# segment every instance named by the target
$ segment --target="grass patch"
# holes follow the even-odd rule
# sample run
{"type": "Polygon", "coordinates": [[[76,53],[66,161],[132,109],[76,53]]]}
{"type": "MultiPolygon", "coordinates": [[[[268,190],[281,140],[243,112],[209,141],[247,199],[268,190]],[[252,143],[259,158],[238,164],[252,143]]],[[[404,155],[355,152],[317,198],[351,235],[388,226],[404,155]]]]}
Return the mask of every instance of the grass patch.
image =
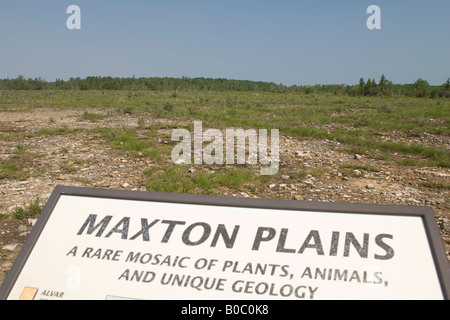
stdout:
{"type": "Polygon", "coordinates": [[[355,177],[357,178],[364,177],[364,172],[362,171],[371,172],[380,172],[381,170],[371,165],[367,164],[363,165],[359,164],[354,164],[346,163],[348,164],[344,164],[340,165],[341,172],[344,177],[355,177]]]}
{"type": "Polygon", "coordinates": [[[119,108],[119,112],[123,113],[125,115],[129,115],[133,114],[134,110],[135,109],[131,106],[124,106],[126,107],[119,108]]]}
{"type": "Polygon", "coordinates": [[[9,160],[0,161],[0,179],[15,179],[24,180],[28,177],[28,173],[24,170],[29,162],[29,160],[26,152],[24,146],[20,145],[17,145],[15,150],[9,160]]]}
{"type": "Polygon", "coordinates": [[[313,168],[311,169],[304,169],[298,170],[292,173],[292,177],[295,179],[303,179],[307,176],[310,175],[315,178],[323,176],[325,172],[323,168],[313,168]]]}
{"type": "Polygon", "coordinates": [[[73,174],[78,172],[79,170],[79,168],[75,167],[73,164],[69,163],[62,163],[61,165],[60,163],[60,168],[64,173],[69,174],[73,174]]]}
{"type": "Polygon", "coordinates": [[[445,190],[450,190],[450,184],[439,183],[431,181],[427,181],[425,182],[421,182],[421,185],[425,187],[436,189],[445,190]]]}
{"type": "Polygon", "coordinates": [[[383,142],[373,139],[363,139],[365,138],[346,136],[340,135],[336,140],[349,146],[345,148],[349,151],[363,154],[372,150],[381,150],[392,153],[401,153],[405,155],[413,155],[425,158],[423,159],[403,159],[400,161],[404,165],[418,165],[418,163],[425,163],[432,166],[439,166],[447,168],[450,167],[450,152],[448,151],[433,147],[427,147],[420,145],[411,145],[403,143],[387,142],[383,142]]]}
{"type": "Polygon", "coordinates": [[[246,186],[252,187],[256,183],[264,182],[258,180],[253,172],[248,170],[243,169],[223,170],[217,173],[209,173],[201,170],[189,172],[185,166],[172,166],[168,167],[154,167],[143,172],[147,179],[147,191],[161,192],[178,193],[203,194],[217,194],[217,189],[226,188],[233,190],[239,190],[246,186]]]}
{"type": "Polygon", "coordinates": [[[47,128],[44,128],[31,133],[22,133],[10,134],[10,137],[14,137],[21,138],[23,137],[28,138],[44,136],[51,136],[62,135],[70,133],[74,133],[83,129],[71,129],[66,125],[61,126],[63,127],[51,129],[47,128]]]}
{"type": "Polygon", "coordinates": [[[255,174],[251,171],[243,169],[235,169],[233,170],[228,170],[222,171],[217,174],[215,178],[219,185],[227,187],[231,189],[239,190],[244,184],[252,182],[254,178],[255,174]]]}
{"type": "Polygon", "coordinates": [[[96,113],[92,113],[85,111],[82,116],[82,119],[85,120],[89,121],[94,122],[101,120],[107,117],[107,115],[100,114],[96,113]]]}
{"type": "Polygon", "coordinates": [[[108,132],[108,136],[107,137],[109,142],[114,146],[119,147],[124,151],[128,151],[132,150],[137,151],[142,151],[145,147],[144,143],[140,143],[142,142],[133,134],[135,133],[130,130],[124,133],[123,133],[119,131],[112,131],[108,132]]]}
{"type": "MultiPolygon", "coordinates": [[[[311,138],[326,139],[341,142],[344,149],[372,153],[376,159],[397,161],[404,165],[415,165],[422,163],[432,166],[450,167],[450,152],[443,148],[423,146],[419,143],[413,144],[386,141],[382,136],[388,136],[394,131],[405,137],[421,137],[431,133],[445,138],[450,135],[450,99],[416,98],[403,96],[369,97],[356,97],[340,94],[311,92],[307,94],[286,91],[282,93],[270,92],[222,91],[186,91],[142,90],[138,91],[122,90],[54,90],[30,91],[8,91],[8,95],[2,96],[0,107],[6,110],[32,110],[43,107],[60,109],[71,108],[83,108],[87,106],[114,109],[123,114],[137,115],[139,129],[145,127],[144,114],[150,114],[154,117],[176,119],[180,122],[199,120],[204,121],[204,126],[221,129],[227,127],[244,128],[279,129],[281,134],[299,138],[311,138]],[[398,157],[392,158],[392,153],[398,153],[398,157]],[[414,156],[414,160],[407,159],[409,155],[414,156]]],[[[122,139],[122,148],[127,151],[144,153],[151,148],[138,140],[144,140],[131,133],[138,142],[127,140],[117,132],[111,143],[116,146],[117,138],[122,139]]],[[[5,137],[17,137],[62,134],[74,131],[64,127],[57,129],[43,129],[35,133],[13,132],[6,128],[2,131],[5,137]]],[[[86,112],[86,120],[94,121],[106,116],[86,112]]]]}
{"type": "Polygon", "coordinates": [[[34,159],[43,155],[41,154],[30,152],[26,150],[25,146],[18,144],[12,154],[10,158],[6,160],[0,160],[0,179],[10,179],[23,180],[27,179],[31,175],[41,175],[37,172],[30,174],[29,168],[32,164],[33,160],[34,159]]]}
{"type": "Polygon", "coordinates": [[[26,165],[14,162],[0,162],[0,179],[11,179],[24,180],[29,176],[27,172],[23,171],[26,165]]]}
{"type": "Polygon", "coordinates": [[[17,208],[12,212],[11,216],[16,219],[20,220],[26,218],[35,218],[39,216],[43,208],[44,207],[40,204],[40,200],[41,199],[37,198],[36,199],[30,202],[24,207],[17,208]]]}
{"type": "Polygon", "coordinates": [[[193,173],[189,173],[186,167],[173,166],[168,168],[155,167],[151,169],[144,171],[144,175],[148,178],[146,183],[147,191],[175,193],[206,194],[212,194],[214,184],[212,175],[202,171],[193,173]]]}
{"type": "Polygon", "coordinates": [[[79,182],[77,183],[87,184],[91,182],[91,180],[87,178],[81,177],[74,177],[74,179],[73,177],[74,181],[79,182]]]}
{"type": "Polygon", "coordinates": [[[122,150],[127,151],[143,151],[153,146],[154,146],[154,142],[149,140],[143,140],[135,136],[131,133],[126,133],[122,134],[119,134],[116,141],[118,142],[122,150]]]}
{"type": "Polygon", "coordinates": [[[156,148],[156,142],[149,138],[145,137],[140,137],[137,133],[135,129],[130,129],[123,131],[118,129],[108,128],[97,128],[90,131],[100,133],[101,136],[106,139],[111,146],[118,148],[126,152],[131,156],[136,157],[154,157],[159,159],[161,152],[160,147],[156,148]]]}

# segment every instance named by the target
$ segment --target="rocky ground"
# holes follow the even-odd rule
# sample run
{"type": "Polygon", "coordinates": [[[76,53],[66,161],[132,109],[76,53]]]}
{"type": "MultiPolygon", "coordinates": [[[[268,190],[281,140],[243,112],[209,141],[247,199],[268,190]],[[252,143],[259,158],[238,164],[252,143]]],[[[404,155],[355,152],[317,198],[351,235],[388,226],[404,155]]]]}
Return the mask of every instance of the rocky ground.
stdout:
{"type": "MultiPolygon", "coordinates": [[[[19,143],[28,155],[36,155],[22,170],[29,175],[26,179],[0,179],[0,213],[10,214],[18,207],[22,207],[38,197],[44,205],[56,185],[63,185],[146,191],[146,183],[143,171],[156,164],[150,158],[129,157],[126,153],[112,147],[89,130],[98,127],[138,127],[138,116],[119,114],[114,114],[95,122],[82,119],[83,111],[72,109],[61,110],[39,109],[32,112],[0,112],[0,133],[32,133],[44,128],[58,128],[79,129],[62,134],[26,135],[19,141],[15,138],[2,139],[0,143],[0,160],[8,160],[16,153],[19,143]]],[[[223,192],[227,196],[274,198],[314,201],[372,203],[427,206],[433,208],[446,251],[450,260],[450,213],[449,188],[434,187],[440,185],[448,186],[450,182],[450,169],[438,168],[402,166],[393,161],[375,160],[364,154],[358,155],[346,153],[338,142],[318,139],[300,140],[280,134],[280,173],[266,184],[258,185],[255,189],[236,192],[223,192]]],[[[0,224],[0,285],[4,279],[32,228],[34,219],[1,219],[0,224]]],[[[450,149],[448,138],[428,136],[421,138],[421,143],[450,149]]],[[[161,132],[161,136],[154,136],[155,143],[166,144],[166,133],[161,132]]],[[[407,142],[407,137],[386,134],[386,139],[401,139],[407,142]]],[[[201,166],[191,166],[186,170],[203,170],[201,166]]],[[[146,124],[152,123],[153,119],[145,118],[146,124]]],[[[165,119],[169,123],[177,120],[165,119]]]]}

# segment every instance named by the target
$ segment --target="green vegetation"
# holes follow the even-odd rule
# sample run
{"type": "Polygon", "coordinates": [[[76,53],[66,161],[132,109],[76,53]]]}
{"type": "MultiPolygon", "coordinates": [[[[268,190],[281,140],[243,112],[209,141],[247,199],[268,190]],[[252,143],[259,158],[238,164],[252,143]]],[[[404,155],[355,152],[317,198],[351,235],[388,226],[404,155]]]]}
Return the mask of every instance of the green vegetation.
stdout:
{"type": "Polygon", "coordinates": [[[25,207],[21,207],[14,209],[14,210],[11,215],[13,218],[18,219],[31,218],[35,218],[39,216],[43,208],[44,207],[40,204],[40,200],[41,199],[37,198],[34,200],[29,202],[25,207]]]}
{"type": "MultiPolygon", "coordinates": [[[[0,179],[11,179],[24,180],[30,176],[29,171],[27,167],[31,165],[34,158],[41,156],[40,154],[28,152],[22,144],[18,144],[15,151],[13,153],[7,160],[0,160],[0,179]]],[[[40,175],[36,171],[33,175],[40,175]]]]}
{"type": "Polygon", "coordinates": [[[63,126],[59,128],[51,129],[45,128],[32,133],[26,133],[25,136],[28,137],[50,136],[67,134],[68,133],[76,132],[78,130],[74,129],[71,129],[66,126],[63,126]]]}
{"type": "MultiPolygon", "coordinates": [[[[29,111],[39,108],[90,108],[81,115],[83,120],[94,122],[110,117],[128,117],[134,121],[134,128],[121,128],[99,127],[92,129],[71,129],[65,126],[33,132],[16,132],[12,126],[3,125],[0,129],[0,139],[19,139],[23,137],[70,134],[82,130],[89,130],[91,139],[103,141],[113,148],[132,157],[143,158],[155,165],[145,171],[143,181],[149,191],[212,194],[242,190],[250,191],[274,177],[261,177],[245,166],[232,169],[221,167],[214,174],[198,169],[189,173],[187,166],[176,166],[170,163],[170,152],[174,145],[170,140],[170,134],[161,133],[177,128],[185,128],[192,132],[194,120],[202,120],[205,128],[224,129],[228,127],[243,128],[279,129],[281,134],[301,139],[326,139],[337,142],[337,148],[350,153],[364,154],[368,158],[410,166],[450,167],[450,153],[444,144],[424,144],[421,140],[431,135],[446,142],[450,136],[450,80],[440,86],[431,86],[422,78],[410,85],[394,85],[383,76],[379,81],[360,79],[359,84],[352,86],[333,85],[327,86],[287,86],[265,83],[218,79],[168,79],[152,78],[132,79],[100,78],[74,79],[49,83],[17,79],[0,81],[0,95],[0,111],[29,111]]],[[[25,179],[30,175],[26,169],[32,161],[32,155],[19,145],[13,155],[0,161],[0,178],[25,179]]],[[[368,172],[377,172],[378,168],[351,164],[341,164],[340,171],[345,176],[359,177],[368,172]]],[[[302,180],[308,175],[319,177],[326,173],[322,168],[294,169],[287,173],[302,180]]],[[[65,173],[77,173],[78,167],[72,160],[59,167],[65,173]]],[[[438,189],[448,189],[448,185],[424,181],[423,186],[438,189]]],[[[63,147],[59,152],[66,154],[70,151],[63,147]]],[[[80,178],[79,183],[89,182],[80,178]]]]}
{"type": "Polygon", "coordinates": [[[151,140],[146,137],[139,137],[134,129],[128,129],[123,131],[119,129],[106,128],[103,132],[107,139],[110,144],[123,150],[124,151],[130,152],[135,155],[141,155],[142,157],[144,151],[150,151],[149,149],[155,146],[155,142],[151,140]]]}
{"type": "Polygon", "coordinates": [[[145,171],[144,174],[147,180],[147,190],[157,192],[189,193],[198,194],[221,194],[217,191],[229,190],[227,191],[236,191],[241,190],[245,187],[251,190],[254,185],[262,181],[266,178],[258,176],[252,171],[248,169],[222,169],[218,172],[212,173],[200,170],[189,170],[184,166],[178,166],[173,165],[164,167],[157,166],[145,171]]]}
{"type": "Polygon", "coordinates": [[[372,172],[380,172],[380,169],[377,168],[370,165],[361,165],[351,164],[347,163],[340,166],[341,171],[343,175],[343,176],[350,177],[348,176],[357,177],[361,177],[365,176],[363,171],[372,172]]]}
{"type": "Polygon", "coordinates": [[[439,183],[431,181],[424,181],[426,182],[421,182],[421,185],[425,187],[437,189],[450,190],[450,184],[439,183]]]}
{"type": "Polygon", "coordinates": [[[255,174],[251,171],[243,169],[236,169],[232,170],[228,170],[222,171],[217,174],[215,178],[219,185],[227,187],[231,189],[239,190],[243,185],[247,183],[251,183],[255,178],[255,174]]]}
{"type": "Polygon", "coordinates": [[[123,78],[103,77],[71,78],[67,81],[58,79],[54,82],[48,82],[40,78],[29,79],[19,76],[15,79],[0,79],[0,90],[79,90],[83,91],[94,90],[133,90],[157,90],[172,91],[171,98],[177,98],[177,90],[182,91],[190,90],[199,91],[240,91],[294,93],[314,94],[321,93],[344,94],[352,96],[379,96],[400,95],[420,97],[450,97],[450,79],[440,86],[431,86],[427,81],[420,78],[413,84],[401,85],[395,85],[382,74],[378,84],[374,78],[365,81],[362,77],[357,85],[339,85],[287,86],[280,84],[242,80],[237,80],[202,78],[190,78],[186,77],[178,78],[123,78]]]}
{"type": "MultiPolygon", "coordinates": [[[[430,86],[423,78],[410,85],[394,85],[383,76],[379,81],[362,79],[354,86],[286,86],[267,83],[218,79],[162,79],[158,78],[142,79],[91,78],[50,83],[22,79],[0,80],[0,112],[40,112],[40,108],[63,109],[77,108],[85,110],[80,119],[96,123],[111,117],[128,119],[131,127],[108,127],[106,121],[91,129],[67,127],[46,128],[35,131],[16,130],[13,123],[0,123],[0,140],[16,144],[15,151],[7,151],[0,159],[0,179],[24,180],[40,172],[31,171],[35,158],[43,155],[30,152],[22,143],[23,138],[72,134],[85,130],[89,139],[99,141],[120,154],[150,164],[143,174],[141,184],[146,186],[148,191],[220,195],[242,191],[251,193],[270,181],[277,182],[281,176],[287,174],[298,180],[331,174],[324,168],[281,168],[277,176],[262,176],[247,166],[215,166],[213,170],[172,164],[169,156],[175,143],[170,141],[170,130],[182,127],[192,132],[194,120],[202,120],[204,128],[223,129],[227,128],[280,129],[280,134],[300,139],[328,139],[342,151],[360,154],[369,159],[376,159],[407,166],[424,166],[450,168],[450,153],[446,144],[450,136],[450,79],[441,86],[430,86]]],[[[61,146],[52,152],[67,155],[65,163],[59,164],[62,173],[77,174],[84,160],[70,158],[74,147],[61,146]]],[[[345,177],[361,177],[368,172],[380,172],[378,167],[353,163],[340,163],[339,171],[345,177]]],[[[41,208],[37,199],[23,208],[16,209],[12,216],[19,218],[39,215],[41,208]]],[[[423,180],[421,186],[443,191],[450,190],[450,184],[423,180]]],[[[76,182],[90,184],[89,178],[73,177],[76,182]]],[[[59,120],[50,118],[48,122],[53,125],[59,120]]],[[[20,126],[25,126],[21,117],[20,126]]],[[[9,215],[0,215],[1,220],[9,215]]]]}
{"type": "Polygon", "coordinates": [[[189,173],[185,167],[171,166],[164,168],[154,167],[143,172],[147,179],[147,190],[157,192],[165,192],[182,193],[211,194],[213,190],[210,174],[200,171],[194,174],[189,173]]]}
{"type": "MultiPolygon", "coordinates": [[[[184,127],[190,130],[189,124],[196,120],[201,120],[209,127],[222,129],[228,127],[279,129],[280,133],[301,139],[318,138],[340,142],[345,151],[365,154],[375,159],[395,161],[405,165],[450,166],[450,152],[443,147],[421,144],[420,139],[428,134],[438,135],[447,140],[450,135],[450,99],[442,98],[419,98],[414,96],[388,95],[383,97],[371,96],[354,96],[344,93],[319,93],[235,91],[231,92],[213,91],[170,91],[86,90],[82,91],[74,90],[9,90],[0,92],[1,97],[0,110],[31,110],[42,107],[59,108],[76,108],[87,105],[109,110],[107,114],[112,116],[129,115],[136,117],[137,128],[126,132],[120,129],[100,128],[111,144],[137,156],[150,156],[160,154],[155,147],[152,134],[159,129],[184,127]],[[175,119],[183,125],[158,123],[146,126],[145,118],[158,119],[175,119]],[[392,137],[392,132],[397,136],[416,138],[416,142],[406,142],[392,137]],[[137,135],[140,131],[145,131],[144,136],[137,135]],[[399,157],[392,157],[392,153],[398,153],[399,157]]],[[[64,126],[56,129],[43,129],[36,132],[14,132],[10,127],[1,130],[3,138],[67,134],[75,132],[80,129],[70,129],[64,126]]],[[[99,113],[91,111],[84,117],[96,119],[99,113]]]]}
{"type": "Polygon", "coordinates": [[[303,169],[296,171],[292,174],[292,177],[298,179],[303,179],[307,176],[310,175],[313,177],[319,177],[323,175],[325,173],[323,168],[315,168],[311,169],[303,169]]]}
{"type": "Polygon", "coordinates": [[[102,114],[92,113],[85,111],[82,116],[82,119],[90,121],[95,122],[99,120],[101,120],[107,117],[107,116],[102,114]]]}
{"type": "Polygon", "coordinates": [[[72,174],[78,172],[79,168],[75,167],[72,163],[62,163],[64,164],[60,164],[60,169],[61,169],[63,173],[72,174]]]}
{"type": "Polygon", "coordinates": [[[0,164],[0,179],[14,179],[23,180],[27,178],[28,174],[22,170],[26,167],[22,165],[15,162],[11,162],[1,161],[0,164]]]}

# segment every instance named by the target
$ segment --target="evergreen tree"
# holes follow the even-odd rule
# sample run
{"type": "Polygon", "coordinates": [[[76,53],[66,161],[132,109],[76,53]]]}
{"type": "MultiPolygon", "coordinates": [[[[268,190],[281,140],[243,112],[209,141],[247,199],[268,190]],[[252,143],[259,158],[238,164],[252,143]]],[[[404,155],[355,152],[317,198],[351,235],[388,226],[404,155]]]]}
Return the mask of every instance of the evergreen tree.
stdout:
{"type": "Polygon", "coordinates": [[[443,86],[445,90],[450,91],[450,78],[448,78],[446,82],[443,86]]]}
{"type": "Polygon", "coordinates": [[[387,80],[384,74],[383,74],[380,79],[380,81],[378,85],[378,94],[382,96],[389,94],[391,94],[392,88],[392,82],[387,80]]]}
{"type": "Polygon", "coordinates": [[[377,86],[374,78],[373,80],[369,78],[366,83],[364,91],[364,95],[368,96],[372,96],[376,95],[377,86]]]}
{"type": "Polygon", "coordinates": [[[381,95],[385,95],[387,90],[388,81],[386,79],[384,74],[381,75],[380,81],[378,85],[378,93],[381,95]]]}
{"type": "Polygon", "coordinates": [[[363,78],[360,78],[358,88],[358,95],[362,96],[363,94],[364,96],[365,90],[365,83],[363,78]]]}
{"type": "Polygon", "coordinates": [[[413,91],[415,96],[418,97],[426,97],[428,94],[429,96],[429,84],[427,81],[420,78],[414,83],[413,87],[413,91]]]}
{"type": "Polygon", "coordinates": [[[443,84],[441,88],[441,92],[439,96],[440,96],[445,98],[450,97],[450,78],[448,78],[446,82],[446,83],[443,84]]]}

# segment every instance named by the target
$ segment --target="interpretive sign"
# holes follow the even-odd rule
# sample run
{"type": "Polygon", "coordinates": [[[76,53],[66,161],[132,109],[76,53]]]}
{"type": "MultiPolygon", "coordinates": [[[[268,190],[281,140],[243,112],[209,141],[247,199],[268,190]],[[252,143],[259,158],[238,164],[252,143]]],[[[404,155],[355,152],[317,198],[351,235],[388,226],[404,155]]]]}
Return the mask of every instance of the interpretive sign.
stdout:
{"type": "Polygon", "coordinates": [[[278,200],[218,197],[178,194],[151,193],[62,187],[56,187],[0,291],[1,299],[143,299],[170,300],[337,299],[449,299],[450,271],[432,209],[425,207],[324,203],[278,200]]]}

